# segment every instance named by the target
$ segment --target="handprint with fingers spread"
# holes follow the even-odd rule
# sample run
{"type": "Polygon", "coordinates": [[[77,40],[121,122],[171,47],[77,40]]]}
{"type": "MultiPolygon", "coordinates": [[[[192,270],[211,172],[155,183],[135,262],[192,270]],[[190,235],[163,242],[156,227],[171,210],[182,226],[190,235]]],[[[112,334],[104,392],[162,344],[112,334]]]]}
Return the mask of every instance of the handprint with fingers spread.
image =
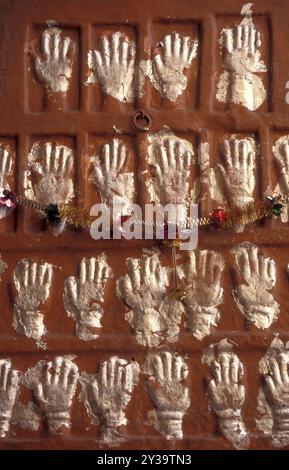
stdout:
{"type": "Polygon", "coordinates": [[[154,427],[158,431],[168,439],[182,439],[183,435],[182,428],[182,423],[183,417],[190,405],[190,401],[187,387],[183,383],[188,374],[187,365],[182,357],[174,353],[164,351],[159,353],[150,354],[147,359],[144,367],[144,371],[148,376],[146,383],[148,393],[156,409],[148,414],[154,427]]]}
{"type": "Polygon", "coordinates": [[[17,293],[14,303],[14,311],[13,326],[18,333],[34,339],[39,342],[41,338],[46,332],[44,321],[44,314],[38,310],[40,305],[48,299],[50,292],[52,280],[52,265],[48,263],[39,263],[24,259],[18,262],[13,274],[13,279],[17,293]]]}
{"type": "Polygon", "coordinates": [[[28,157],[28,167],[25,173],[24,184],[26,197],[36,200],[45,204],[53,203],[54,204],[64,204],[70,201],[74,196],[74,188],[72,174],[74,163],[74,157],[73,152],[69,147],[51,142],[47,142],[43,145],[38,142],[35,142],[28,157]]]}
{"type": "Polygon", "coordinates": [[[151,347],[159,345],[166,338],[167,341],[175,341],[179,331],[179,326],[184,309],[182,303],[167,294],[167,287],[169,283],[169,275],[168,268],[164,268],[161,264],[158,253],[150,255],[145,254],[139,259],[127,258],[127,265],[128,273],[117,281],[117,290],[118,294],[131,309],[126,315],[126,319],[131,325],[135,333],[136,339],[140,344],[151,347]]]}
{"type": "Polygon", "coordinates": [[[174,135],[170,136],[165,134],[164,136],[156,135],[149,136],[150,143],[148,147],[148,161],[154,170],[155,175],[147,183],[148,190],[150,194],[151,200],[159,203],[163,205],[170,203],[184,203],[188,197],[190,169],[193,153],[192,145],[186,140],[177,138],[174,135]]]}
{"type": "Polygon", "coordinates": [[[191,37],[179,35],[176,31],[172,33],[165,36],[159,44],[162,48],[161,53],[156,55],[153,59],[151,64],[152,70],[151,79],[154,86],[160,93],[164,97],[173,102],[181,95],[186,88],[188,79],[184,72],[186,68],[188,70],[197,54],[198,41],[192,41],[191,37]]]}
{"type": "Polygon", "coordinates": [[[238,307],[247,320],[253,323],[256,327],[264,329],[269,327],[277,319],[280,309],[279,305],[269,291],[276,285],[276,267],[274,259],[266,258],[255,245],[246,242],[231,250],[235,257],[236,264],[241,275],[247,284],[242,284],[233,289],[232,293],[235,301],[238,307]]]}
{"type": "Polygon", "coordinates": [[[179,268],[179,274],[181,279],[185,279],[186,285],[186,294],[183,300],[185,308],[185,313],[187,318],[186,327],[192,330],[194,336],[200,340],[211,333],[212,326],[216,326],[220,318],[220,311],[218,307],[223,301],[223,289],[220,284],[222,272],[224,268],[224,259],[219,253],[207,250],[189,252],[189,262],[179,268]]]}
{"type": "Polygon", "coordinates": [[[273,446],[278,447],[288,446],[289,442],[289,355],[288,343],[284,342],[276,335],[266,353],[259,363],[259,369],[262,379],[262,386],[259,390],[258,401],[258,409],[263,415],[262,419],[257,421],[258,428],[272,436],[273,446]],[[261,423],[266,424],[266,428],[260,425],[261,423]]]}
{"type": "Polygon", "coordinates": [[[255,161],[256,155],[255,142],[250,138],[238,139],[232,135],[230,138],[224,141],[223,150],[223,154],[224,164],[220,164],[215,168],[214,172],[215,183],[212,182],[213,192],[212,197],[217,200],[221,205],[225,202],[232,207],[241,207],[252,202],[255,185],[255,177],[254,173],[256,165],[255,161]]]}
{"type": "Polygon", "coordinates": [[[101,363],[99,372],[95,375],[91,375],[84,372],[81,376],[82,393],[81,397],[85,404],[89,414],[95,423],[101,425],[102,436],[104,441],[112,443],[117,443],[122,439],[118,432],[117,428],[126,424],[125,410],[131,398],[132,391],[138,382],[140,369],[138,363],[134,361],[129,362],[125,359],[114,356],[108,360],[101,363]]]}
{"type": "MultiPolygon", "coordinates": [[[[8,146],[0,145],[0,191],[3,190],[10,189],[8,181],[10,176],[12,172],[13,163],[10,149],[8,146]]],[[[9,210],[5,207],[0,205],[0,219],[5,217],[9,212],[9,210]]]]}
{"type": "Polygon", "coordinates": [[[33,375],[29,369],[25,381],[26,385],[32,389],[38,406],[41,411],[43,416],[47,423],[49,431],[54,434],[60,431],[62,427],[70,428],[71,424],[71,409],[76,390],[79,375],[77,365],[73,362],[73,358],[69,356],[58,356],[52,361],[41,361],[35,366],[33,375]]]}
{"type": "Polygon", "coordinates": [[[128,156],[127,146],[121,141],[117,139],[114,139],[102,146],[100,156],[95,157],[92,159],[93,165],[93,170],[90,179],[96,186],[100,194],[102,201],[110,207],[112,203],[120,205],[120,210],[122,215],[129,214],[131,207],[135,190],[134,185],[134,176],[132,172],[125,172],[124,170],[128,156]]]}
{"type": "Polygon", "coordinates": [[[222,340],[218,346],[218,351],[216,359],[214,352],[214,345],[210,346],[205,353],[203,357],[203,362],[207,363],[210,367],[213,378],[209,382],[207,391],[210,405],[218,417],[218,422],[220,430],[225,437],[238,449],[246,449],[249,445],[249,437],[242,418],[241,412],[245,399],[245,388],[242,382],[243,376],[243,365],[235,353],[231,344],[226,340],[222,340]]]}
{"type": "Polygon", "coordinates": [[[88,66],[93,72],[94,79],[98,81],[101,87],[104,92],[123,102],[132,102],[134,98],[134,85],[135,63],[135,43],[122,33],[117,32],[109,36],[103,35],[100,40],[100,46],[99,50],[95,50],[89,51],[88,58],[88,66]]]}
{"type": "Polygon", "coordinates": [[[254,110],[261,106],[266,97],[266,92],[263,83],[256,73],[266,72],[266,67],[261,59],[261,55],[259,49],[261,45],[261,37],[260,33],[252,22],[252,18],[245,18],[240,25],[233,28],[229,28],[222,31],[221,42],[223,49],[223,66],[226,70],[221,76],[218,84],[217,99],[222,102],[229,102],[242,105],[246,107],[250,110],[254,110]]]}
{"type": "Polygon", "coordinates": [[[36,77],[48,92],[61,93],[65,94],[68,91],[72,75],[73,57],[75,49],[75,43],[68,37],[61,38],[61,29],[52,26],[43,32],[41,40],[41,54],[34,56],[36,77]]]}
{"type": "Polygon", "coordinates": [[[79,275],[76,277],[70,277],[65,281],[64,292],[64,305],[67,312],[68,316],[74,319],[76,323],[76,335],[83,340],[92,340],[98,338],[99,335],[90,331],[101,327],[101,320],[103,313],[102,303],[104,299],[104,291],[106,283],[111,274],[111,268],[108,266],[105,254],[104,253],[97,258],[83,258],[80,264],[79,275]]]}
{"type": "MultiPolygon", "coordinates": [[[[273,153],[279,164],[281,176],[278,183],[275,188],[274,193],[279,195],[280,194],[284,195],[289,196],[289,136],[287,135],[279,138],[275,143],[273,147],[273,153]]],[[[288,222],[289,218],[289,204],[283,204],[283,208],[281,214],[281,218],[282,222],[288,222]]]]}
{"type": "Polygon", "coordinates": [[[11,420],[14,406],[19,388],[19,383],[20,375],[18,371],[13,369],[11,363],[10,359],[1,359],[0,362],[0,438],[3,438],[9,430],[11,420]]]}

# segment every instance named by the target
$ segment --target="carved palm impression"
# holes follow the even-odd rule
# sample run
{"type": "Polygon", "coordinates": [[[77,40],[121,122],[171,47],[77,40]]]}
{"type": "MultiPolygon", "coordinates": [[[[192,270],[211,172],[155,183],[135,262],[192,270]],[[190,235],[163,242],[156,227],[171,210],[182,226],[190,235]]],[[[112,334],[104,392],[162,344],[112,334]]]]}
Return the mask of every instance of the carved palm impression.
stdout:
{"type": "Polygon", "coordinates": [[[259,371],[263,379],[263,385],[259,389],[257,409],[263,417],[257,421],[257,427],[265,433],[272,436],[272,442],[275,447],[282,447],[288,445],[289,441],[289,373],[289,354],[288,343],[283,343],[282,339],[275,337],[266,353],[259,363],[259,371]]]}
{"type": "Polygon", "coordinates": [[[25,385],[32,390],[37,404],[47,424],[50,433],[59,433],[63,427],[71,427],[71,409],[76,390],[79,375],[77,365],[73,362],[74,356],[56,356],[53,361],[47,361],[43,360],[38,362],[34,368],[28,369],[25,375],[24,380],[25,385]]]}
{"type": "Polygon", "coordinates": [[[93,169],[91,174],[90,179],[95,185],[101,197],[102,201],[109,206],[113,204],[119,204],[119,215],[125,215],[130,214],[134,198],[135,188],[133,173],[125,171],[128,158],[128,153],[127,146],[120,139],[113,139],[113,140],[105,144],[101,148],[100,155],[92,158],[93,169]]]}
{"type": "Polygon", "coordinates": [[[255,245],[246,242],[231,250],[235,257],[235,261],[238,269],[246,284],[241,284],[232,290],[233,297],[238,307],[247,320],[251,322],[257,327],[263,329],[268,328],[277,319],[280,309],[279,305],[270,292],[276,283],[276,267],[274,259],[266,258],[255,245]]]}
{"type": "Polygon", "coordinates": [[[236,449],[244,449],[248,447],[250,440],[242,419],[241,410],[245,400],[245,389],[243,383],[243,365],[234,351],[231,343],[225,339],[220,341],[217,345],[213,344],[206,349],[203,356],[202,361],[210,367],[213,378],[209,382],[207,392],[210,406],[217,415],[219,424],[220,430],[224,435],[233,445],[236,449]]]}
{"type": "Polygon", "coordinates": [[[261,59],[261,54],[259,50],[261,43],[261,35],[254,25],[251,14],[241,12],[245,15],[242,21],[239,25],[232,28],[227,28],[222,30],[220,40],[220,44],[222,48],[223,66],[225,70],[221,75],[218,83],[216,96],[218,101],[228,103],[234,103],[243,106],[252,111],[260,107],[266,98],[266,91],[261,79],[257,74],[262,73],[267,71],[265,64],[261,59]]]}
{"type": "Polygon", "coordinates": [[[134,82],[135,68],[135,42],[128,38],[124,33],[117,32],[109,36],[104,34],[100,40],[99,49],[89,51],[88,56],[88,66],[92,73],[88,80],[88,83],[98,82],[105,93],[112,96],[118,100],[124,102],[132,102],[134,98],[134,91],[135,86],[134,82]]]}
{"type": "Polygon", "coordinates": [[[130,323],[135,333],[136,340],[141,344],[152,347],[157,345],[166,339],[168,341],[176,341],[179,330],[179,326],[183,310],[183,306],[181,302],[169,297],[167,290],[169,282],[170,269],[162,267],[159,257],[159,252],[151,255],[144,254],[140,259],[127,258],[127,267],[128,273],[117,281],[117,292],[120,297],[127,305],[131,309],[125,316],[126,320],[130,323]]]}
{"type": "Polygon", "coordinates": [[[147,358],[144,367],[144,372],[147,376],[146,385],[148,393],[156,409],[148,413],[148,417],[151,425],[158,431],[168,439],[180,439],[183,437],[182,428],[182,419],[187,410],[190,405],[189,392],[188,388],[183,384],[188,374],[188,369],[183,357],[173,353],[172,352],[151,353],[147,358]]]}
{"type": "Polygon", "coordinates": [[[64,305],[68,315],[76,322],[76,335],[81,339],[86,341],[95,339],[100,336],[94,332],[101,328],[101,320],[103,313],[103,309],[102,304],[104,300],[104,292],[106,283],[112,273],[111,269],[108,265],[106,256],[103,252],[98,258],[83,258],[80,263],[78,277],[71,276],[65,280],[64,291],[64,305]]]}
{"type": "MultiPolygon", "coordinates": [[[[274,190],[275,193],[278,194],[289,195],[289,136],[287,135],[279,138],[275,143],[272,149],[274,155],[278,162],[280,169],[281,176],[274,190]]],[[[288,209],[289,211],[289,205],[285,204],[282,210],[281,217],[282,222],[288,222],[289,218],[288,209]]]]}
{"type": "Polygon", "coordinates": [[[173,133],[167,132],[156,133],[149,135],[148,155],[147,158],[149,164],[153,169],[155,175],[149,179],[146,183],[149,194],[152,201],[165,205],[169,203],[185,203],[189,195],[189,184],[190,170],[192,159],[194,154],[192,144],[186,140],[176,137],[173,133]]]}
{"type": "Polygon", "coordinates": [[[211,333],[212,327],[217,325],[220,317],[220,312],[217,307],[223,302],[223,290],[220,284],[221,280],[221,275],[224,268],[224,259],[219,253],[208,250],[196,250],[189,252],[189,262],[179,268],[179,276],[185,283],[186,295],[183,300],[185,307],[185,313],[187,318],[186,327],[192,330],[194,336],[200,340],[211,333]]]}
{"type": "Polygon", "coordinates": [[[58,145],[54,142],[46,142],[44,145],[39,142],[35,142],[28,157],[28,161],[27,168],[24,179],[25,196],[46,204],[52,203],[57,204],[64,204],[69,202],[74,196],[73,172],[74,160],[73,152],[69,147],[62,145],[58,145]]]}
{"type": "Polygon", "coordinates": [[[73,56],[75,49],[75,43],[68,37],[61,37],[62,32],[60,28],[52,27],[45,30],[42,35],[41,42],[41,53],[34,56],[34,61],[36,76],[39,81],[47,91],[57,93],[65,93],[68,91],[72,75],[73,56]]]}
{"type": "Polygon", "coordinates": [[[87,411],[93,422],[101,426],[102,436],[103,440],[115,444],[121,440],[121,436],[118,432],[117,428],[127,424],[127,420],[125,414],[125,410],[131,398],[134,389],[138,382],[140,369],[138,363],[134,361],[131,362],[113,355],[108,361],[103,361],[100,365],[99,371],[94,375],[83,372],[81,376],[81,381],[82,389],[81,400],[84,401],[87,411]]]}
{"type": "Polygon", "coordinates": [[[14,305],[13,326],[18,333],[32,338],[36,340],[38,345],[44,347],[40,340],[46,332],[44,321],[44,315],[39,309],[40,305],[46,302],[49,296],[52,282],[52,265],[48,263],[38,263],[31,260],[24,259],[18,262],[13,274],[13,279],[17,294],[15,298],[14,305]]]}
{"type": "Polygon", "coordinates": [[[16,370],[12,368],[11,359],[0,359],[0,438],[4,438],[9,430],[14,407],[18,392],[19,386],[20,373],[16,370]]]}

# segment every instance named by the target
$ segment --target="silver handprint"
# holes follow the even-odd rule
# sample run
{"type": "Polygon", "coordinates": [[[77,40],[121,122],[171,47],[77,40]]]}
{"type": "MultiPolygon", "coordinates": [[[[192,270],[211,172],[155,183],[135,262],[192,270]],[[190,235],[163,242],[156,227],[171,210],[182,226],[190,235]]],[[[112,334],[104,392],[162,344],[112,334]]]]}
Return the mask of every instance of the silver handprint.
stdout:
{"type": "Polygon", "coordinates": [[[197,54],[198,42],[192,40],[190,36],[183,36],[174,31],[173,33],[166,35],[159,44],[162,49],[160,54],[157,54],[153,59],[151,63],[152,72],[150,77],[154,86],[162,96],[173,102],[181,95],[186,88],[188,79],[184,72],[186,68],[188,70],[197,54]]]}
{"type": "MultiPolygon", "coordinates": [[[[12,159],[11,150],[9,147],[10,146],[0,145],[0,190],[6,189],[10,190],[9,183],[9,177],[11,176],[12,172],[13,163],[12,159]]],[[[9,211],[6,207],[2,207],[0,203],[0,219],[3,218],[8,215],[9,211]]]]}
{"type": "Polygon", "coordinates": [[[120,297],[132,309],[125,316],[126,320],[130,323],[135,333],[136,340],[143,345],[151,347],[159,345],[165,339],[170,342],[176,341],[179,330],[179,326],[184,309],[182,303],[175,299],[171,298],[166,292],[169,281],[169,270],[161,265],[158,252],[151,255],[144,254],[140,259],[127,258],[127,264],[128,274],[117,280],[117,292],[120,297]]]}
{"type": "Polygon", "coordinates": [[[220,318],[221,313],[218,307],[223,301],[223,289],[220,284],[222,272],[225,266],[223,257],[218,253],[208,250],[201,250],[189,252],[189,262],[179,268],[179,274],[180,278],[185,280],[186,284],[186,294],[183,300],[185,308],[185,313],[187,318],[186,327],[190,329],[195,337],[200,340],[209,335],[213,326],[216,326],[220,318]]]}
{"type": "Polygon", "coordinates": [[[259,49],[261,45],[261,37],[260,33],[256,28],[252,20],[252,17],[247,15],[238,26],[222,30],[220,43],[223,49],[223,67],[226,69],[220,77],[217,89],[217,99],[221,102],[229,102],[241,105],[252,111],[260,107],[266,98],[266,92],[263,83],[256,73],[266,72],[266,67],[261,59],[261,55],[259,49]]]}
{"type": "Polygon", "coordinates": [[[184,203],[188,197],[189,193],[189,183],[190,169],[194,153],[191,143],[184,139],[177,138],[173,133],[166,133],[152,134],[149,136],[148,155],[148,163],[153,167],[155,175],[146,182],[151,201],[152,200],[163,205],[170,203],[184,203]]]}
{"type": "Polygon", "coordinates": [[[222,204],[226,203],[233,207],[241,207],[252,202],[255,185],[255,177],[254,173],[256,165],[256,148],[254,140],[251,138],[238,139],[233,134],[230,138],[225,140],[223,146],[223,164],[218,164],[211,174],[211,178],[212,196],[218,203],[222,204]]]}
{"type": "Polygon", "coordinates": [[[136,361],[131,362],[113,355],[109,360],[101,362],[99,372],[95,375],[87,374],[86,372],[82,373],[81,378],[82,391],[81,398],[84,402],[87,410],[93,421],[101,426],[102,437],[104,441],[113,444],[117,444],[122,439],[117,429],[119,427],[127,424],[127,420],[125,416],[125,410],[131,398],[132,392],[138,382],[140,368],[136,361]]]}
{"type": "Polygon", "coordinates": [[[24,382],[33,392],[38,406],[40,409],[43,417],[47,423],[49,431],[54,434],[60,431],[64,427],[70,428],[71,424],[71,409],[76,390],[79,375],[77,366],[73,361],[73,357],[69,356],[56,356],[53,361],[40,361],[33,369],[29,369],[25,375],[24,382]]]}
{"type": "MultiPolygon", "coordinates": [[[[273,153],[279,164],[281,176],[275,188],[274,193],[279,195],[281,194],[287,196],[289,195],[289,136],[287,135],[279,138],[275,143],[273,147],[273,153]]],[[[282,222],[288,222],[289,218],[289,204],[283,204],[284,206],[282,210],[281,217],[282,222]]]]}
{"type": "Polygon", "coordinates": [[[248,448],[250,440],[241,415],[241,410],[245,400],[245,389],[243,383],[243,365],[234,351],[231,343],[224,339],[217,345],[218,351],[215,359],[215,345],[211,345],[204,353],[202,361],[210,366],[213,377],[209,382],[207,391],[210,405],[218,417],[218,422],[221,433],[238,449],[244,449],[248,448]]]}
{"type": "Polygon", "coordinates": [[[101,149],[100,155],[96,157],[92,157],[93,169],[90,179],[96,186],[100,194],[102,201],[110,207],[113,203],[119,205],[121,215],[126,215],[130,213],[135,191],[134,182],[134,177],[133,173],[124,171],[128,157],[128,153],[126,145],[118,139],[113,139],[113,140],[103,145],[101,149]]]}
{"type": "Polygon", "coordinates": [[[103,35],[100,40],[100,46],[99,50],[91,50],[88,54],[88,66],[92,73],[87,82],[92,83],[97,80],[104,92],[123,102],[132,102],[134,98],[134,85],[135,63],[135,43],[124,34],[120,32],[115,32],[111,36],[103,35]]]}
{"type": "Polygon", "coordinates": [[[41,40],[41,55],[35,55],[34,59],[35,63],[35,70],[37,78],[47,91],[57,93],[65,93],[68,91],[72,75],[73,57],[75,49],[75,43],[68,37],[61,38],[61,29],[52,26],[43,32],[41,40]]]}
{"type": "Polygon", "coordinates": [[[68,315],[76,322],[76,335],[81,339],[86,341],[96,339],[99,335],[95,333],[101,328],[101,320],[103,313],[102,303],[104,299],[104,291],[106,283],[112,272],[107,263],[106,255],[104,253],[97,258],[83,258],[80,264],[79,273],[77,277],[70,277],[65,280],[64,291],[64,305],[68,315]]]}
{"type": "Polygon", "coordinates": [[[274,259],[266,258],[255,245],[246,242],[231,250],[235,257],[236,264],[244,280],[248,284],[241,284],[232,290],[233,297],[238,307],[247,320],[253,323],[256,327],[264,329],[269,327],[277,319],[280,309],[279,305],[270,292],[276,283],[276,267],[274,259]]]}
{"type": "Polygon", "coordinates": [[[148,356],[144,366],[144,371],[148,376],[146,383],[148,393],[156,409],[148,413],[148,417],[153,427],[168,439],[182,439],[183,435],[182,428],[182,423],[183,417],[190,405],[190,401],[187,387],[183,383],[188,374],[187,366],[183,358],[175,353],[167,352],[163,352],[151,354],[148,356]]]}
{"type": "Polygon", "coordinates": [[[4,438],[9,430],[11,420],[15,403],[19,388],[19,384],[20,374],[17,370],[13,369],[12,370],[11,359],[0,359],[0,438],[4,438]]]}
{"type": "Polygon", "coordinates": [[[35,339],[38,345],[42,345],[40,341],[46,330],[44,323],[44,314],[39,311],[39,306],[48,299],[50,292],[52,280],[52,265],[48,263],[39,263],[24,259],[18,262],[13,274],[13,279],[17,293],[14,303],[14,308],[13,325],[15,330],[20,334],[35,339]]]}
{"type": "Polygon", "coordinates": [[[257,420],[257,427],[267,434],[272,435],[272,442],[275,447],[282,447],[288,445],[289,441],[289,371],[288,367],[289,363],[289,354],[288,343],[285,344],[280,338],[276,337],[272,342],[265,355],[261,360],[259,364],[260,373],[263,379],[263,386],[259,389],[258,400],[258,409],[263,415],[262,419],[257,420]]]}
{"type": "Polygon", "coordinates": [[[46,142],[44,145],[39,142],[35,142],[28,157],[28,163],[24,178],[25,196],[46,204],[52,203],[57,204],[64,204],[70,201],[74,196],[74,188],[72,174],[74,163],[74,157],[73,152],[69,147],[62,145],[58,145],[54,142],[46,142]]]}

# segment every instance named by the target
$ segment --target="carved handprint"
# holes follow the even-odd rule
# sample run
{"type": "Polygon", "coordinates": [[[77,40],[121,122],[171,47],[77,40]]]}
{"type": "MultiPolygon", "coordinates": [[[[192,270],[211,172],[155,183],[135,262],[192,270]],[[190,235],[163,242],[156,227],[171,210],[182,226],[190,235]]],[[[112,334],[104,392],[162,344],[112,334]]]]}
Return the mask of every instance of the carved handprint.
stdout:
{"type": "Polygon", "coordinates": [[[218,424],[223,435],[238,449],[246,449],[249,445],[249,437],[244,424],[241,414],[241,410],[245,400],[245,389],[242,383],[243,375],[243,366],[236,354],[233,351],[232,345],[223,339],[219,344],[217,358],[214,357],[214,345],[210,346],[203,356],[203,361],[209,365],[213,376],[208,385],[208,393],[210,405],[218,417],[218,424]]]}
{"type": "Polygon", "coordinates": [[[149,377],[146,382],[148,393],[156,409],[148,414],[154,428],[168,439],[182,439],[183,435],[182,430],[182,423],[183,417],[190,404],[188,389],[183,383],[188,374],[187,365],[182,357],[174,353],[164,352],[149,355],[144,366],[144,371],[149,377]]]}
{"type": "Polygon", "coordinates": [[[165,336],[168,341],[175,341],[179,330],[179,326],[183,310],[183,305],[178,301],[166,295],[166,288],[169,283],[169,277],[168,268],[164,268],[160,262],[158,252],[150,256],[145,254],[139,259],[128,258],[127,261],[128,274],[120,278],[117,282],[117,291],[119,295],[131,309],[125,316],[126,320],[130,323],[135,332],[136,340],[141,344],[152,347],[156,346],[162,342],[165,336]]]}
{"type": "Polygon", "coordinates": [[[120,205],[120,210],[122,215],[130,214],[134,191],[134,177],[133,173],[123,171],[128,157],[126,145],[121,141],[117,139],[114,139],[102,146],[100,156],[92,158],[92,160],[94,167],[90,179],[96,186],[101,196],[102,201],[108,205],[111,206],[113,202],[120,205]]]}
{"type": "Polygon", "coordinates": [[[280,310],[279,305],[275,300],[270,292],[276,283],[276,266],[274,260],[267,258],[260,252],[256,246],[246,242],[233,249],[232,252],[235,256],[236,264],[243,278],[249,285],[243,284],[238,286],[232,290],[233,297],[238,307],[247,320],[253,323],[256,327],[264,329],[269,327],[277,318],[280,310]]]}
{"type": "Polygon", "coordinates": [[[159,45],[162,47],[162,51],[153,58],[152,63],[152,83],[162,96],[167,98],[174,103],[180,94],[181,95],[186,88],[187,84],[187,77],[184,73],[184,70],[190,67],[194,58],[196,57],[198,44],[197,40],[193,42],[189,36],[181,36],[176,32],[174,32],[165,36],[159,45]]]}
{"type": "MultiPolygon", "coordinates": [[[[280,167],[281,175],[279,182],[275,188],[274,193],[278,194],[289,195],[289,135],[280,138],[276,141],[273,147],[273,153],[275,157],[278,161],[280,167]]],[[[288,222],[289,218],[289,205],[285,204],[282,210],[281,217],[282,222],[288,222]]]]}
{"type": "Polygon", "coordinates": [[[41,338],[46,332],[44,321],[44,315],[38,310],[39,306],[47,300],[49,296],[52,280],[52,265],[48,263],[41,264],[28,260],[24,259],[18,262],[13,274],[13,279],[17,292],[14,304],[14,311],[13,326],[18,333],[34,339],[39,342],[41,338]]]}
{"type": "Polygon", "coordinates": [[[191,144],[186,140],[165,134],[164,136],[156,135],[150,137],[150,143],[148,149],[148,160],[150,165],[154,168],[155,176],[148,181],[147,185],[151,200],[165,205],[169,203],[184,203],[188,197],[189,187],[190,166],[192,161],[193,151],[191,144]]]}
{"type": "Polygon", "coordinates": [[[105,254],[104,253],[97,258],[83,258],[80,264],[79,275],[76,277],[70,277],[65,280],[64,293],[64,305],[68,315],[76,321],[76,335],[83,340],[92,340],[98,338],[99,334],[94,334],[90,329],[101,328],[101,320],[103,313],[103,309],[101,305],[104,299],[104,291],[107,280],[111,275],[111,268],[108,266],[105,254]]]}
{"type": "Polygon", "coordinates": [[[230,206],[237,207],[241,207],[253,201],[253,194],[255,186],[255,178],[254,174],[256,153],[254,140],[250,138],[238,139],[233,135],[229,139],[224,141],[223,151],[224,163],[217,166],[215,173],[216,184],[220,195],[215,194],[217,200],[221,203],[227,202],[230,206]]]}
{"type": "Polygon", "coordinates": [[[73,186],[72,173],[74,162],[74,157],[71,149],[63,145],[58,145],[55,143],[47,142],[43,145],[37,142],[32,147],[28,160],[28,168],[25,174],[25,179],[24,184],[25,188],[25,196],[46,204],[52,203],[57,204],[63,204],[69,202],[74,196],[74,190],[73,186]],[[38,181],[32,181],[32,175],[38,176],[38,181]],[[39,181],[39,174],[41,178],[39,181]]]}
{"type": "Polygon", "coordinates": [[[185,279],[186,285],[186,295],[183,300],[185,307],[185,313],[187,318],[186,327],[192,330],[193,334],[197,339],[201,340],[206,336],[210,334],[212,326],[216,326],[220,317],[220,311],[217,307],[223,302],[223,290],[220,284],[221,276],[224,266],[224,260],[222,256],[214,251],[204,250],[189,252],[189,262],[185,265],[179,268],[179,277],[185,279]]]}
{"type": "Polygon", "coordinates": [[[132,392],[138,381],[139,373],[140,369],[138,363],[132,362],[113,356],[108,360],[101,363],[99,372],[95,375],[90,375],[84,372],[81,376],[82,392],[82,399],[85,403],[89,414],[97,425],[98,423],[101,427],[102,435],[104,441],[112,443],[117,443],[120,439],[120,435],[117,430],[117,428],[126,424],[125,409],[130,401],[132,392]]]}
{"type": "Polygon", "coordinates": [[[12,368],[10,359],[1,359],[0,362],[0,438],[3,438],[9,430],[10,423],[12,416],[13,410],[17,395],[19,387],[19,380],[20,376],[18,371],[13,369],[12,368]]]}
{"type": "MultiPolygon", "coordinates": [[[[9,147],[8,146],[0,145],[0,191],[4,189],[10,189],[8,181],[10,176],[12,172],[12,168],[13,164],[12,160],[11,151],[9,147]]],[[[0,219],[8,215],[9,211],[6,207],[2,207],[0,203],[0,219]]]]}
{"type": "Polygon", "coordinates": [[[246,17],[239,25],[233,28],[223,29],[220,43],[223,47],[223,65],[226,70],[221,76],[218,84],[217,99],[222,102],[230,102],[242,105],[251,110],[257,109],[265,101],[266,93],[262,81],[255,73],[266,72],[266,67],[261,59],[261,55],[259,49],[261,45],[261,36],[252,21],[252,17],[246,17]]]}
{"type": "Polygon", "coordinates": [[[76,389],[79,376],[78,372],[78,368],[71,357],[67,356],[60,356],[51,361],[40,361],[34,369],[33,374],[29,369],[26,379],[26,385],[32,389],[38,405],[47,423],[50,433],[57,433],[63,427],[71,428],[71,408],[76,389]]]}
{"type": "MultiPolygon", "coordinates": [[[[135,62],[135,43],[122,33],[117,32],[109,36],[103,35],[100,40],[100,50],[95,50],[89,51],[88,58],[88,66],[93,71],[94,77],[99,83],[104,92],[123,102],[132,102],[134,98],[134,84],[135,62]]],[[[90,78],[89,82],[93,81],[90,78]]]]}
{"type": "Polygon", "coordinates": [[[57,93],[66,93],[68,90],[72,74],[73,57],[75,49],[75,45],[69,37],[61,38],[61,29],[52,26],[43,32],[41,42],[41,57],[35,55],[35,69],[37,78],[47,91],[57,93]]]}
{"type": "Polygon", "coordinates": [[[223,30],[223,65],[228,71],[240,74],[246,74],[249,72],[263,72],[267,70],[264,64],[261,60],[259,49],[261,45],[261,35],[253,23],[246,23],[236,26],[236,27],[223,30]]]}
{"type": "Polygon", "coordinates": [[[260,360],[259,368],[263,381],[263,386],[259,391],[259,396],[258,409],[264,415],[262,419],[257,422],[259,428],[265,431],[260,424],[267,423],[266,432],[272,435],[273,445],[277,447],[288,445],[289,441],[289,375],[288,371],[289,359],[288,343],[284,344],[280,338],[276,337],[272,342],[264,357],[260,360]]]}

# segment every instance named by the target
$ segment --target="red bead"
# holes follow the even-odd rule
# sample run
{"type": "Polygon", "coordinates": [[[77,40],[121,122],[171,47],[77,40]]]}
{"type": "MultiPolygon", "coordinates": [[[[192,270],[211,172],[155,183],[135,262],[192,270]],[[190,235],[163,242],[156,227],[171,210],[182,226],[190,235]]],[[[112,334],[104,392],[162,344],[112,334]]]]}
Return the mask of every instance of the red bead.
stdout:
{"type": "Polygon", "coordinates": [[[0,206],[7,208],[14,208],[16,205],[15,196],[11,191],[3,189],[0,189],[0,206]]]}
{"type": "Polygon", "coordinates": [[[221,227],[221,225],[225,222],[227,218],[224,209],[220,208],[212,210],[210,214],[211,224],[217,228],[221,227]]]}

